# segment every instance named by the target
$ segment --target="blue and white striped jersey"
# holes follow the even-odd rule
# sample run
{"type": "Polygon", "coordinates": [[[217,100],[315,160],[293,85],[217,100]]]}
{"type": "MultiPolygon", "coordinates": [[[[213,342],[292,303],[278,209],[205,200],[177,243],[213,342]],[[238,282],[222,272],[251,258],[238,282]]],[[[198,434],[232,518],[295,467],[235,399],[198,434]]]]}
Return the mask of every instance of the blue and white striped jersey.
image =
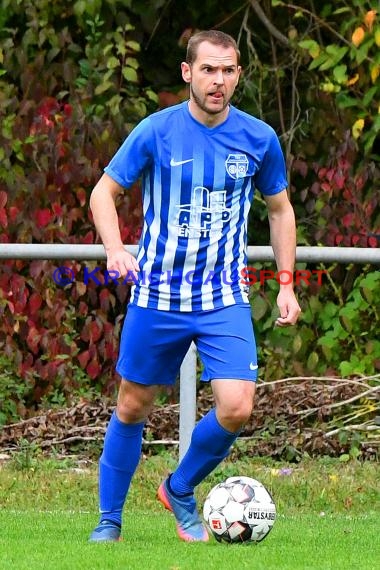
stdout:
{"type": "Polygon", "coordinates": [[[142,176],[143,207],[144,223],[137,257],[140,267],[139,281],[133,287],[131,301],[139,306],[165,310],[191,311],[196,310],[208,310],[230,305],[247,303],[248,299],[243,277],[246,264],[247,219],[255,188],[265,195],[274,195],[287,187],[284,159],[277,135],[269,125],[231,106],[226,121],[210,129],[197,121],[189,112],[188,103],[184,102],[155,113],[141,121],[126,139],[104,171],[122,186],[128,188],[142,176]]]}

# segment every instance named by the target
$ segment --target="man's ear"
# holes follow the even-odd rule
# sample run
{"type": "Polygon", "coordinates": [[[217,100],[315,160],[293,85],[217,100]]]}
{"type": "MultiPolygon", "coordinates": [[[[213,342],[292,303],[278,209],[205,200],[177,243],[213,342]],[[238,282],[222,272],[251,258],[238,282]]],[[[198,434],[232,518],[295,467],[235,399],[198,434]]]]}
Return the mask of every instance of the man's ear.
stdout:
{"type": "Polygon", "coordinates": [[[235,87],[238,85],[240,78],[242,70],[241,66],[238,66],[238,77],[236,82],[235,87]]]}
{"type": "Polygon", "coordinates": [[[185,62],[182,62],[181,65],[182,76],[183,80],[187,83],[190,83],[191,81],[191,68],[189,64],[185,62]]]}

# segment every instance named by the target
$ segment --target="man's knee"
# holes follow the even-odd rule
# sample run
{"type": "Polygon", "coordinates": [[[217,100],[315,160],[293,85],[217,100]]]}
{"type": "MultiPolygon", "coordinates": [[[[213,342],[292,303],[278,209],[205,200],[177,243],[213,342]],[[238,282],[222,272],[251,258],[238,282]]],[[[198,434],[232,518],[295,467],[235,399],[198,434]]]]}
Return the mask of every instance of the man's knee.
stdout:
{"type": "Polygon", "coordinates": [[[219,423],[226,429],[232,432],[236,432],[242,429],[244,425],[248,422],[252,414],[253,406],[253,401],[237,401],[227,401],[217,405],[216,412],[219,423]]]}
{"type": "Polygon", "coordinates": [[[157,386],[148,386],[128,381],[123,379],[120,384],[117,403],[117,414],[120,420],[126,423],[138,423],[146,420],[153,406],[157,390],[157,386]]]}
{"type": "Polygon", "coordinates": [[[213,390],[215,399],[217,416],[218,420],[224,428],[230,431],[239,431],[250,418],[252,413],[256,386],[251,382],[235,380],[215,380],[213,383],[213,390]]]}
{"type": "Polygon", "coordinates": [[[241,402],[231,403],[231,402],[224,405],[220,406],[217,412],[219,418],[222,424],[226,423],[235,425],[237,430],[238,429],[243,426],[251,417],[253,408],[253,404],[249,402],[241,402]]]}

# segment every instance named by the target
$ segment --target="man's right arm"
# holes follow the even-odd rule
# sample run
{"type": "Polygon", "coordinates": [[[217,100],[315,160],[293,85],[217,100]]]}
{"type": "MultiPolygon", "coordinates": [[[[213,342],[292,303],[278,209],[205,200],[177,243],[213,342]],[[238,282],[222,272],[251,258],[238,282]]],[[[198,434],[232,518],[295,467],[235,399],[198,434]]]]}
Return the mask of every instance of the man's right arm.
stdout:
{"type": "Polygon", "coordinates": [[[117,271],[122,278],[131,271],[137,278],[137,272],[139,268],[137,261],[131,254],[126,251],[122,242],[121,238],[117,212],[115,204],[116,197],[125,189],[114,180],[108,174],[104,173],[92,191],[90,198],[90,205],[96,229],[99,234],[106,251],[107,259],[107,270],[117,271]]]}

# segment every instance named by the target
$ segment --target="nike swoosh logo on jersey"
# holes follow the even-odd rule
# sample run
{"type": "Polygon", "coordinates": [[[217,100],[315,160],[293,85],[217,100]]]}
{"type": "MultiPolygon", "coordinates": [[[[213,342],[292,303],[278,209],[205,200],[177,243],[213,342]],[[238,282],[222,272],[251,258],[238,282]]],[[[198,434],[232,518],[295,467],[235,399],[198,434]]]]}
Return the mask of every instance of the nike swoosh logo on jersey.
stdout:
{"type": "Polygon", "coordinates": [[[255,365],[255,364],[251,362],[249,367],[251,371],[258,369],[258,365],[255,365]]]}
{"type": "Polygon", "coordinates": [[[193,161],[194,159],[195,158],[180,161],[176,161],[172,158],[170,162],[170,166],[174,167],[177,166],[185,164],[193,161]]]}

